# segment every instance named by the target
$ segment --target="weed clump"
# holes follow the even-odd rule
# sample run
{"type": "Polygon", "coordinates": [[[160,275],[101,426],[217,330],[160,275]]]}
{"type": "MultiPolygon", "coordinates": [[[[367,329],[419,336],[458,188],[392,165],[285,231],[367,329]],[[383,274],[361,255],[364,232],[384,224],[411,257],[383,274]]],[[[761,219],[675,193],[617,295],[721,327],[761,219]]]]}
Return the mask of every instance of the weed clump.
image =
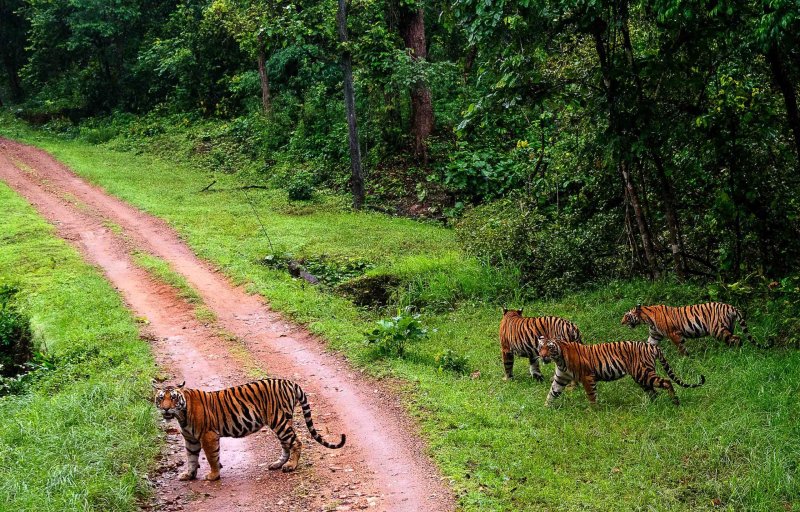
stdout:
{"type": "Polygon", "coordinates": [[[397,315],[391,318],[378,320],[376,328],[366,334],[366,342],[375,348],[375,355],[379,357],[405,357],[409,344],[420,341],[428,337],[428,331],[419,320],[420,315],[412,313],[408,309],[398,311],[397,315]]]}

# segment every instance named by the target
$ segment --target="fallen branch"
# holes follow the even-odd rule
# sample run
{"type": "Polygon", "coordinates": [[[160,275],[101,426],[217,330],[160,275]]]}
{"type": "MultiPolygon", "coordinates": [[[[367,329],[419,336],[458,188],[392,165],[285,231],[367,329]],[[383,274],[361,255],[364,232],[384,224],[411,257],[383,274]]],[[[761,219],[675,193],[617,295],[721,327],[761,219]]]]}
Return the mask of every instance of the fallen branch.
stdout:
{"type": "Polygon", "coordinates": [[[215,179],[205,187],[199,191],[200,193],[205,192],[211,188],[217,181],[216,179],[215,179]]]}

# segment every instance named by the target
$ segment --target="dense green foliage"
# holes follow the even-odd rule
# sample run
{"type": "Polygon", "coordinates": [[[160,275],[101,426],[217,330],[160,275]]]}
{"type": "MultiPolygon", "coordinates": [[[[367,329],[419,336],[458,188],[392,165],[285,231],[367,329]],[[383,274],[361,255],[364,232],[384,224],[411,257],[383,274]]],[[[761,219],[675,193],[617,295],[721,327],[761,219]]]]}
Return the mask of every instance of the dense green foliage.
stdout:
{"type": "MultiPolygon", "coordinates": [[[[567,289],[614,276],[676,274],[680,277],[740,279],[754,272],[771,279],[787,276],[800,255],[800,121],[796,97],[800,73],[800,8],[796,0],[594,0],[590,2],[568,0],[415,2],[353,0],[349,10],[349,51],[353,54],[358,118],[370,206],[413,215],[460,218],[465,208],[497,200],[502,203],[468,215],[466,235],[464,247],[485,259],[518,265],[526,282],[545,283],[558,276],[567,289]],[[424,156],[413,150],[421,114],[419,90],[429,93],[433,131],[426,139],[424,156]],[[419,59],[411,42],[417,6],[423,9],[425,56],[419,59]]],[[[6,0],[0,4],[4,74],[0,76],[0,98],[16,102],[22,116],[61,131],[80,121],[74,132],[98,144],[120,136],[135,142],[171,134],[190,144],[186,155],[204,159],[209,168],[286,188],[294,199],[308,200],[316,189],[346,190],[349,159],[334,4],[294,0],[258,2],[195,0],[188,2],[6,0]]]]}
{"type": "Polygon", "coordinates": [[[23,199],[0,183],[0,283],[12,283],[18,291],[14,297],[15,316],[29,318],[36,350],[47,354],[34,359],[35,369],[0,399],[0,509],[18,511],[71,510],[124,511],[137,509],[137,501],[151,491],[144,478],[158,451],[157,428],[149,398],[155,367],[147,343],[140,339],[134,321],[111,286],[56,235],[23,199]]]}
{"type": "Polygon", "coordinates": [[[406,382],[408,405],[417,416],[433,457],[456,490],[460,506],[466,511],[539,510],[793,510],[800,492],[796,472],[799,450],[797,430],[800,352],[783,346],[763,351],[749,344],[734,349],[710,338],[688,341],[691,358],[680,358],[670,345],[664,351],[678,375],[690,381],[703,373],[708,381],[702,388],[676,391],[683,404],[677,408],[663,395],[653,402],[629,379],[598,385],[599,406],[590,410],[582,390],[566,393],[553,410],[543,407],[548,387],[528,377],[525,361],[517,361],[516,380],[504,383],[497,336],[501,303],[524,307],[529,314],[556,314],[575,320],[589,342],[645,338],[644,328],[633,331],[619,324],[622,314],[637,302],[695,303],[717,297],[746,305],[751,332],[759,341],[770,337],[782,320],[799,316],[782,301],[797,302],[797,282],[787,283],[769,292],[777,297],[767,315],[761,312],[764,288],[745,283],[738,286],[680,284],[671,279],[619,281],[552,300],[520,297],[515,273],[494,271],[460,252],[452,229],[369,212],[353,213],[339,197],[322,193],[302,205],[287,200],[282,191],[256,189],[248,193],[267,228],[271,243],[263,235],[245,195],[237,189],[238,176],[213,174],[201,165],[179,161],[178,152],[167,158],[117,151],[20,127],[0,132],[40,145],[102,188],[171,223],[198,254],[252,291],[264,295],[273,307],[304,323],[368,372],[387,373],[406,382]],[[374,348],[365,342],[365,333],[374,329],[378,320],[396,316],[396,303],[415,305],[428,337],[406,345],[404,357],[375,358],[374,348]],[[265,255],[289,253],[312,268],[345,268],[345,257],[369,264],[365,274],[329,275],[338,286],[314,286],[290,276],[281,266],[264,264],[265,255]],[[376,309],[357,306],[335,292],[340,284],[372,276],[399,280],[390,306],[376,309]],[[219,180],[209,192],[198,193],[213,177],[219,180]]]}

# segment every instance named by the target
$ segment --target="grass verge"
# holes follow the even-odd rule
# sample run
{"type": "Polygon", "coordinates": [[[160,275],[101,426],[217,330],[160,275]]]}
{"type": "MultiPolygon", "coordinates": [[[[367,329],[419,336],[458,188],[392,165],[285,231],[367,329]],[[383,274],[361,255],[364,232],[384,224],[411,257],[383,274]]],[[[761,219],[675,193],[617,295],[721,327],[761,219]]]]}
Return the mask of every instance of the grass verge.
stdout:
{"type": "MultiPolygon", "coordinates": [[[[679,358],[670,346],[665,352],[679,375],[692,382],[702,372],[708,383],[697,390],[677,390],[684,405],[676,409],[664,396],[652,403],[630,379],[599,385],[599,407],[590,410],[582,390],[566,394],[554,410],[542,407],[548,386],[532,381],[518,362],[515,382],[503,382],[496,333],[500,303],[522,305],[514,274],[485,267],[458,251],[451,230],[379,214],[348,212],[339,198],[322,196],[297,208],[278,190],[242,192],[237,176],[205,172],[173,156],[169,159],[150,154],[135,155],[36,132],[16,124],[3,132],[44,148],[91,181],[135,205],[170,222],[200,256],[210,260],[238,282],[268,298],[274,308],[286,312],[375,374],[389,373],[409,381],[408,405],[418,418],[437,464],[451,480],[464,510],[799,510],[800,487],[796,475],[800,460],[798,388],[800,381],[800,354],[793,350],[730,349],[711,339],[688,342],[692,358],[679,358]],[[424,322],[435,330],[429,338],[412,346],[408,358],[376,361],[364,343],[364,332],[389,311],[371,311],[261,264],[265,255],[281,252],[309,258],[357,258],[373,264],[367,274],[397,276],[402,284],[394,300],[422,308],[424,322]],[[448,349],[467,357],[469,370],[481,372],[477,379],[439,369],[435,357],[448,349]],[[256,209],[267,231],[265,236],[251,209],[256,209]],[[214,179],[218,180],[212,192],[199,191],[214,179]]],[[[622,313],[638,302],[691,303],[707,300],[706,289],[664,282],[613,283],[554,301],[527,301],[527,314],[558,314],[575,320],[589,341],[646,338],[644,330],[631,332],[618,324],[622,313]]],[[[765,334],[765,325],[750,326],[756,336],[765,334]]]]}
{"type": "Polygon", "coordinates": [[[37,343],[44,344],[54,363],[54,369],[38,372],[23,394],[0,397],[0,509],[20,511],[62,510],[137,510],[137,500],[149,494],[145,476],[158,450],[158,433],[152,407],[147,400],[155,367],[147,344],[139,339],[134,321],[111,286],[72,249],[55,235],[52,227],[39,217],[26,202],[0,182],[0,282],[11,283],[21,290],[18,300],[24,312],[30,316],[37,343]]]}

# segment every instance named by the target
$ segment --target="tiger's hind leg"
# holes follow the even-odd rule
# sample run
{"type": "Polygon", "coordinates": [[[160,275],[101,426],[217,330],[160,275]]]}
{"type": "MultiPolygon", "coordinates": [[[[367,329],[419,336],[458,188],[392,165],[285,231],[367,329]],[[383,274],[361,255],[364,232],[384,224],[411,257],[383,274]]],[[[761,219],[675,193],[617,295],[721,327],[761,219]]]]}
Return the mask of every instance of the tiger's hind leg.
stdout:
{"type": "Polygon", "coordinates": [[[299,439],[296,438],[290,449],[290,453],[288,462],[282,467],[282,472],[289,472],[293,471],[297,468],[301,454],[302,448],[302,444],[299,439]]]}
{"type": "Polygon", "coordinates": [[[539,356],[529,356],[529,364],[530,362],[529,369],[530,375],[537,380],[541,382],[544,380],[540,367],[539,362],[539,356]]]}
{"type": "Polygon", "coordinates": [[[291,414],[286,414],[279,424],[273,429],[281,442],[282,450],[281,457],[269,466],[270,470],[282,469],[285,473],[295,469],[299,460],[301,448],[301,444],[298,439],[293,427],[291,414]]]}
{"type": "Polygon", "coordinates": [[[589,401],[591,405],[596,405],[596,380],[592,376],[588,375],[581,380],[583,385],[589,401]]]}
{"type": "Polygon", "coordinates": [[[509,352],[502,352],[502,358],[504,369],[504,380],[513,380],[513,373],[514,357],[513,353],[509,352]]]}
{"type": "Polygon", "coordinates": [[[653,387],[643,383],[639,383],[640,386],[643,390],[648,396],[650,400],[651,401],[655,400],[657,396],[657,393],[653,387]]]}
{"type": "Polygon", "coordinates": [[[207,432],[202,438],[202,446],[209,464],[211,468],[211,472],[206,475],[205,479],[209,481],[214,481],[219,479],[221,466],[219,458],[220,450],[219,435],[213,432],[207,432]]]}
{"type": "Polygon", "coordinates": [[[660,377],[653,371],[649,371],[640,377],[636,378],[637,383],[646,391],[652,399],[656,396],[655,388],[661,388],[666,390],[675,405],[679,405],[680,403],[676,395],[671,381],[660,377]]]}

